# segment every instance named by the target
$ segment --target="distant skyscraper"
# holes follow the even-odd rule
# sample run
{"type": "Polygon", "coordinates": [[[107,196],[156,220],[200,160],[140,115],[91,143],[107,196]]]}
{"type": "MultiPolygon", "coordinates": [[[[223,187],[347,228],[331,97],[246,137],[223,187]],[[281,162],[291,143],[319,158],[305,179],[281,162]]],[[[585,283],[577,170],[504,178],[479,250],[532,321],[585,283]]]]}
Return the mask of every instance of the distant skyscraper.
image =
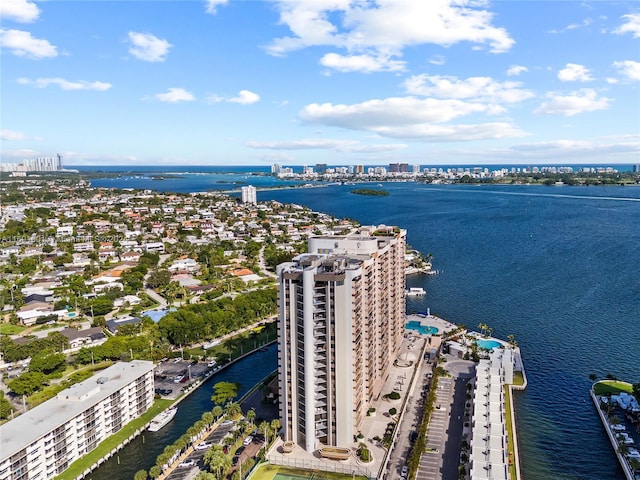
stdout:
{"type": "Polygon", "coordinates": [[[389,164],[389,172],[392,173],[408,173],[409,171],[409,165],[406,163],[391,163],[393,164],[389,164]]]}
{"type": "Polygon", "coordinates": [[[322,175],[326,174],[327,172],[327,164],[322,163],[322,164],[319,163],[315,165],[315,170],[317,174],[322,175]]]}
{"type": "Polygon", "coordinates": [[[309,253],[298,256],[292,262],[278,265],[279,286],[278,359],[280,398],[280,415],[286,440],[294,441],[308,451],[313,451],[322,445],[347,446],[352,443],[373,400],[379,395],[402,340],[405,317],[404,278],[404,262],[406,231],[393,227],[361,228],[357,235],[313,237],[309,239],[309,253]]]}
{"type": "Polygon", "coordinates": [[[634,173],[638,173],[639,171],[639,166],[638,164],[634,164],[632,168],[632,170],[634,173]]]}
{"type": "Polygon", "coordinates": [[[249,185],[241,187],[241,197],[242,203],[256,204],[257,200],[256,187],[249,185]]]}
{"type": "Polygon", "coordinates": [[[364,165],[356,165],[356,174],[363,174],[364,172],[364,165]]]}

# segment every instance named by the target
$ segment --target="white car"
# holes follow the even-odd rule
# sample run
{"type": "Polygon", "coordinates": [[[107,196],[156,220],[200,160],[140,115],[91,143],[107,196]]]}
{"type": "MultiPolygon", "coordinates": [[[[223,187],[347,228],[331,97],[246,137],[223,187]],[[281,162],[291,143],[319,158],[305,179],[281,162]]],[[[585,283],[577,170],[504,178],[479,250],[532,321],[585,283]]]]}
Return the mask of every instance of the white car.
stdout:
{"type": "Polygon", "coordinates": [[[182,462],[177,466],[182,467],[192,467],[195,465],[195,461],[193,459],[189,459],[182,462]]]}
{"type": "Polygon", "coordinates": [[[202,442],[194,446],[194,448],[197,450],[205,450],[210,448],[212,444],[209,442],[202,442]]]}
{"type": "Polygon", "coordinates": [[[243,443],[244,446],[248,446],[253,440],[253,436],[251,435],[247,437],[246,437],[243,443]]]}
{"type": "Polygon", "coordinates": [[[405,464],[405,466],[403,466],[401,472],[401,477],[405,479],[408,473],[408,468],[405,464]]]}

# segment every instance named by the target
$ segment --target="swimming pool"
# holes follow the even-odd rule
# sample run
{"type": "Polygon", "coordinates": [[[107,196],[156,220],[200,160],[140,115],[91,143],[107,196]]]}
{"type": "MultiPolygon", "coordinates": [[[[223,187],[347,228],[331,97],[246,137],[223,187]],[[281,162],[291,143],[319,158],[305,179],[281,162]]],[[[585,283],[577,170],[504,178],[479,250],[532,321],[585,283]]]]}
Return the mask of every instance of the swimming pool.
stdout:
{"type": "Polygon", "coordinates": [[[410,321],[405,324],[405,328],[409,330],[414,330],[421,334],[428,335],[433,335],[438,333],[439,329],[436,327],[427,325],[423,325],[418,321],[410,321]]]}
{"type": "Polygon", "coordinates": [[[478,339],[477,342],[478,347],[481,348],[488,350],[492,350],[496,348],[502,347],[502,343],[499,342],[495,340],[490,340],[478,339]]]}
{"type": "Polygon", "coordinates": [[[152,320],[157,323],[162,317],[164,317],[167,313],[172,312],[177,310],[174,308],[172,308],[168,310],[167,309],[151,310],[144,312],[144,316],[145,315],[152,319],[152,320]]]}

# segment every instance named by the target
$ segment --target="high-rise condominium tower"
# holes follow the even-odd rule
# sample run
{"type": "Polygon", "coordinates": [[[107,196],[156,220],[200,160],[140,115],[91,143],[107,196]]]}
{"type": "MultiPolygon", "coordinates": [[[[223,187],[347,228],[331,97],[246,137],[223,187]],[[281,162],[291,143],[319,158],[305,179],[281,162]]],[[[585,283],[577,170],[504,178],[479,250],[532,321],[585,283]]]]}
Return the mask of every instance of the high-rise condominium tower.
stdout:
{"type": "Polygon", "coordinates": [[[309,452],[323,445],[346,446],[352,443],[373,399],[380,395],[385,378],[401,343],[405,318],[404,279],[404,262],[406,231],[395,227],[380,226],[363,228],[356,234],[345,236],[328,236],[314,237],[309,240],[309,253],[298,256],[292,262],[279,265],[279,350],[280,416],[286,440],[294,441],[309,452]]]}
{"type": "Polygon", "coordinates": [[[242,203],[256,204],[257,202],[256,187],[249,185],[241,187],[241,197],[242,203]]]}

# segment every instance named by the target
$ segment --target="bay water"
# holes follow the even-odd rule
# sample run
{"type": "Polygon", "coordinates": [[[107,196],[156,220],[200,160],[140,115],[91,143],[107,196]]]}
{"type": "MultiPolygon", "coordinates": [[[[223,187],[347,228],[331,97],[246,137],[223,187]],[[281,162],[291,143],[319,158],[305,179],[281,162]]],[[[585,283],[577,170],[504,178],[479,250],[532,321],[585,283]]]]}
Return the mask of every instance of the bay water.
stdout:
{"type": "Polygon", "coordinates": [[[407,277],[407,287],[424,287],[428,295],[408,300],[407,311],[424,312],[429,307],[432,313],[477,331],[480,322],[491,326],[494,336],[504,339],[513,333],[521,349],[529,384],[525,392],[514,394],[522,473],[524,480],[615,480],[624,478],[589,396],[591,372],[602,378],[609,373],[630,382],[640,382],[640,187],[584,187],[423,185],[412,183],[387,183],[371,186],[389,191],[389,196],[363,196],[350,193],[354,186],[330,186],[325,188],[259,192],[258,199],[303,204],[315,210],[359,220],[362,224],[388,224],[406,228],[408,243],[425,254],[432,253],[437,276],[418,275],[407,277]]]}
{"type": "MultiPolygon", "coordinates": [[[[361,185],[333,185],[317,188],[258,191],[258,199],[299,204],[343,218],[354,218],[362,224],[388,224],[407,229],[408,244],[425,254],[433,254],[433,265],[440,273],[434,276],[418,275],[407,277],[407,287],[425,287],[427,296],[407,300],[407,311],[432,313],[476,331],[480,322],[492,327],[494,336],[504,339],[512,333],[520,346],[529,383],[527,390],[514,394],[522,473],[524,480],[615,480],[624,478],[589,396],[591,372],[602,378],[609,373],[630,382],[640,382],[640,187],[582,187],[425,185],[409,182],[363,185],[388,191],[388,196],[361,196],[350,192],[361,185]]],[[[212,185],[211,178],[194,181],[191,175],[184,179],[167,181],[109,179],[91,180],[97,186],[163,189],[171,184],[171,191],[204,191],[204,184],[212,185]]],[[[256,184],[253,177],[234,178],[233,182],[256,184]]],[[[275,186],[276,181],[264,176],[265,186],[275,186]]]]}

